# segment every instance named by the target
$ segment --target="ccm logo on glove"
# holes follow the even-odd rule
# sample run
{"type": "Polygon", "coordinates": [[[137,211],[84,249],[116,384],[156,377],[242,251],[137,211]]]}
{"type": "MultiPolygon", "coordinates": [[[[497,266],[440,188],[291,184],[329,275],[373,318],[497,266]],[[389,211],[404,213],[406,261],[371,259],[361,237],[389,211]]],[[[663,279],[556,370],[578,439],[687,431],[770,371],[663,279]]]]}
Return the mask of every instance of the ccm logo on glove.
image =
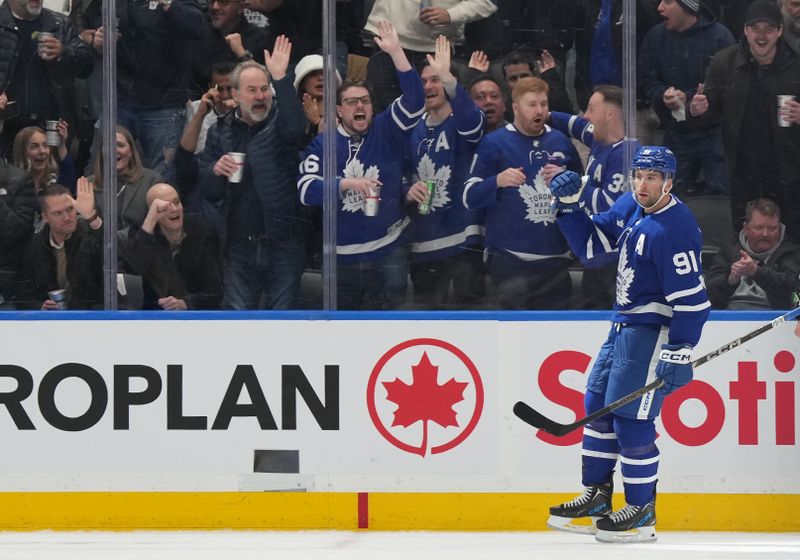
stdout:
{"type": "Polygon", "coordinates": [[[663,349],[662,350],[659,357],[660,360],[667,362],[679,364],[686,364],[691,363],[692,357],[692,353],[690,348],[683,348],[679,350],[663,349]]]}

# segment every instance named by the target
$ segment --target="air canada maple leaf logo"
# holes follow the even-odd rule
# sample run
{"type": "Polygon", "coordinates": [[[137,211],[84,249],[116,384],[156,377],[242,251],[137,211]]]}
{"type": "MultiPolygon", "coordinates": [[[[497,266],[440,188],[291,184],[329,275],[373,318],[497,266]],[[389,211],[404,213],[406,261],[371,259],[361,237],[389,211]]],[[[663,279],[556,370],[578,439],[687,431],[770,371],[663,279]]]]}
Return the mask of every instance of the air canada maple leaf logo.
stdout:
{"type": "Polygon", "coordinates": [[[370,415],[378,431],[391,443],[402,450],[423,456],[442,452],[454,447],[467,438],[477,424],[483,405],[483,388],[479,374],[471,360],[457,347],[438,339],[415,339],[396,345],[383,356],[373,370],[368,387],[367,398],[370,415]]]}

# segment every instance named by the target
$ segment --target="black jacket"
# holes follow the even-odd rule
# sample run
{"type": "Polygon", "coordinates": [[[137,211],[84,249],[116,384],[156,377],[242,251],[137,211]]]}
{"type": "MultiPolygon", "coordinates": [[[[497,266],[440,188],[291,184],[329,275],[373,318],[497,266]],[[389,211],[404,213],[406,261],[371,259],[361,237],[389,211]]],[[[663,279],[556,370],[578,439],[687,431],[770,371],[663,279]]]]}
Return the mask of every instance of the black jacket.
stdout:
{"type": "Polygon", "coordinates": [[[18,277],[25,252],[25,247],[33,232],[33,220],[37,205],[33,181],[27,173],[0,160],[0,295],[4,300],[9,301],[16,298],[18,277]]]}
{"type": "MultiPolygon", "coordinates": [[[[786,237],[768,261],[764,263],[759,263],[759,268],[753,279],[766,293],[771,309],[790,309],[793,305],[791,299],[792,292],[800,289],[800,245],[786,237]]],[[[713,306],[718,309],[726,309],[739,284],[729,285],[728,278],[732,263],[739,260],[742,247],[738,240],[722,248],[714,257],[705,275],[709,298],[713,306]]]]}
{"type": "Polygon", "coordinates": [[[202,195],[211,202],[223,201],[223,211],[227,224],[228,235],[238,236],[263,235],[271,239],[302,238],[306,223],[300,216],[296,185],[299,162],[299,149],[305,137],[306,118],[301,103],[293,86],[290,74],[282,79],[271,81],[276,91],[271,109],[264,121],[251,127],[237,116],[238,110],[228,113],[209,129],[204,150],[199,156],[199,188],[202,195]],[[246,152],[243,183],[229,184],[227,178],[213,174],[214,165],[220,157],[229,152],[246,152]],[[244,224],[232,221],[231,212],[247,216],[251,223],[244,224]]]}
{"type": "Polygon", "coordinates": [[[140,229],[119,244],[120,257],[126,269],[141,276],[144,282],[144,309],[159,309],[158,298],[172,296],[184,300],[190,309],[219,309],[222,293],[222,279],[218,236],[198,218],[184,215],[184,231],[186,235],[179,248],[174,254],[166,239],[157,228],[154,234],[149,234],[140,229]]]}
{"type": "MultiPolygon", "coordinates": [[[[66,297],[67,309],[102,309],[104,304],[103,261],[103,227],[92,229],[81,218],[78,222],[76,231],[65,241],[65,246],[67,261],[67,276],[70,286],[66,297]]],[[[56,260],[50,242],[50,226],[46,225],[30,241],[27,247],[19,299],[19,306],[24,308],[39,309],[44,301],[49,299],[48,291],[58,289],[56,265],[56,260]]]]}
{"type": "Polygon", "coordinates": [[[161,3],[152,11],[149,0],[117,0],[121,36],[117,44],[118,98],[135,109],[161,109],[183,107],[188,98],[191,81],[191,53],[194,41],[201,37],[204,16],[196,0],[174,0],[167,12],[161,3]]]}
{"type": "MultiPolygon", "coordinates": [[[[91,74],[94,64],[94,56],[91,47],[82,41],[65,16],[45,8],[40,14],[42,31],[52,32],[63,44],[63,53],[59,60],[45,63],[36,57],[34,63],[46,65],[51,95],[57,108],[56,115],[69,120],[73,110],[73,78],[86,78],[91,74]]],[[[4,2],[0,7],[0,85],[5,92],[14,74],[19,53],[21,40],[30,41],[34,39],[21,37],[8,3],[4,2]]],[[[25,117],[25,108],[24,99],[17,99],[22,116],[25,117]]]]}

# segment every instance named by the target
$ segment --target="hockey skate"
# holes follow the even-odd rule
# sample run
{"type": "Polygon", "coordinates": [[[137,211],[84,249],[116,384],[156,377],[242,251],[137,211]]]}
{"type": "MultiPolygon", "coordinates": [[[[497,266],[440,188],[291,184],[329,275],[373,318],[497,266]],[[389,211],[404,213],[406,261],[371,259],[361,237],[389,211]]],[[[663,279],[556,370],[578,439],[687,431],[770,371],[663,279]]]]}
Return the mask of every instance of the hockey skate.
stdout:
{"type": "Polygon", "coordinates": [[[613,492],[613,481],[602,485],[593,485],[585,487],[583,494],[568,502],[550,508],[550,516],[547,521],[547,526],[552,529],[583,534],[595,534],[597,521],[612,512],[611,500],[613,492]]]}
{"type": "Polygon", "coordinates": [[[643,506],[627,505],[620,510],[611,514],[597,522],[595,539],[601,542],[610,543],[651,542],[657,539],[655,527],[656,520],[655,507],[654,501],[643,506]]]}

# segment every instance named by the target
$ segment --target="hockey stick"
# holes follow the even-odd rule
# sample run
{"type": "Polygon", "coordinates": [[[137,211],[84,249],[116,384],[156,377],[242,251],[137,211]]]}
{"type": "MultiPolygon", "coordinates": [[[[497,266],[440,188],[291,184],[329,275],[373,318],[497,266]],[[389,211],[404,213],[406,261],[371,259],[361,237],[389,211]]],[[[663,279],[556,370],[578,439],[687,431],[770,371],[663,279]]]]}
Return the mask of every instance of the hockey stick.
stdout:
{"type": "MultiPolygon", "coordinates": [[[[644,394],[661,387],[663,380],[657,377],[657,379],[587,416],[575,422],[568,424],[562,424],[548,418],[524,402],[519,401],[513,406],[513,411],[516,416],[526,423],[556,436],[563,436],[631,402],[644,394]]],[[[741,336],[692,362],[692,367],[697,367],[725,353],[784,323],[800,316],[800,306],[751,332],[741,336]]]]}

